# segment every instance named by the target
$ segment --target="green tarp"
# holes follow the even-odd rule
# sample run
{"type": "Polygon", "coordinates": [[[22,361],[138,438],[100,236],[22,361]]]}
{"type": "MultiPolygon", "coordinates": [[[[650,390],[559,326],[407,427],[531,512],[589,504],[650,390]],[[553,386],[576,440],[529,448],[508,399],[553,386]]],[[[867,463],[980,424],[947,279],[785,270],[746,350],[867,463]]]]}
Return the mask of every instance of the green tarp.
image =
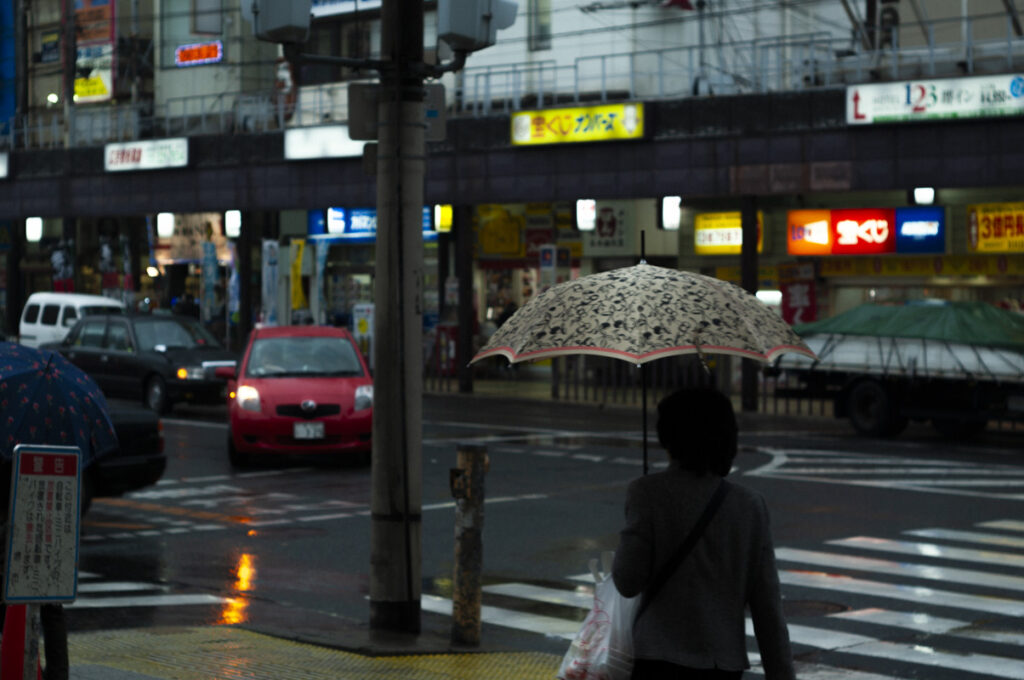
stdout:
{"type": "Polygon", "coordinates": [[[794,330],[802,336],[817,334],[835,334],[925,339],[990,347],[1001,347],[1024,351],[1024,315],[1000,309],[986,303],[976,302],[951,302],[947,303],[911,303],[904,305],[865,304],[829,319],[794,326],[794,330]]]}

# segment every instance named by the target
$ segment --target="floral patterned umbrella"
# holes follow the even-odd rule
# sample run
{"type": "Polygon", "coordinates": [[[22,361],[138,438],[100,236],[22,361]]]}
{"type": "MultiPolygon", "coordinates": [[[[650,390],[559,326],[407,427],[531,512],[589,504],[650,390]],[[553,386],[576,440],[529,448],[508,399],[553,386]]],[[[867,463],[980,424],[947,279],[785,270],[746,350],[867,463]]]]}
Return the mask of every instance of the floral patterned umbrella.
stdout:
{"type": "Polygon", "coordinates": [[[106,400],[93,380],[57,352],[31,348],[16,343],[0,342],[0,458],[12,458],[14,446],[21,443],[78,446],[81,450],[83,468],[93,460],[115,449],[118,444],[109,416],[106,400]]]}
{"type": "MultiPolygon", "coordinates": [[[[470,364],[491,356],[504,356],[512,363],[575,354],[606,356],[640,364],[668,356],[688,354],[730,354],[767,363],[785,352],[796,352],[815,359],[815,355],[776,312],[748,292],[731,283],[698,274],[649,265],[643,262],[634,266],[586,276],[554,286],[528,301],[493,334],[487,344],[471,359],[470,364]]],[[[643,401],[643,472],[648,471],[646,372],[641,370],[643,401]]]]}
{"type": "Polygon", "coordinates": [[[473,357],[470,364],[498,354],[513,363],[573,354],[607,356],[639,364],[668,356],[686,354],[731,354],[768,363],[781,353],[794,352],[815,358],[813,353],[776,312],[739,286],[715,278],[641,263],[634,266],[596,274],[559,284],[531,299],[492,335],[488,343],[473,357]]]}

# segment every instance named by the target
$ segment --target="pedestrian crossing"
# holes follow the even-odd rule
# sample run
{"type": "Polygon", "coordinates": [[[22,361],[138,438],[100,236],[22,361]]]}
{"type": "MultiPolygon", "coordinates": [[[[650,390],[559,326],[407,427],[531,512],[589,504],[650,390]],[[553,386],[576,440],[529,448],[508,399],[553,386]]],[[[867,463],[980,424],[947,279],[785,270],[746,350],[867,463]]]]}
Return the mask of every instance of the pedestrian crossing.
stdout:
{"type": "MultiPolygon", "coordinates": [[[[1007,519],[980,522],[968,530],[931,527],[908,530],[897,536],[854,536],[827,541],[816,549],[779,546],[775,552],[799,677],[803,680],[895,680],[901,678],[1024,678],[1024,522],[1007,519]],[[801,614],[801,603],[827,603],[814,614],[801,614]]],[[[588,573],[566,576],[563,582],[543,585],[520,582],[496,583],[484,586],[482,621],[487,624],[528,631],[567,641],[572,639],[593,600],[592,576],[588,573]]],[[[423,610],[450,616],[452,603],[444,597],[427,593],[423,598],[423,610]]],[[[746,621],[753,676],[762,674],[751,622],[746,621]]]]}
{"type": "Polygon", "coordinates": [[[1024,470],[1018,466],[928,459],[917,457],[883,456],[870,453],[808,449],[791,449],[771,447],[756,447],[757,452],[770,456],[769,462],[744,473],[745,475],[891,489],[902,489],[928,493],[1009,500],[1024,500],[1024,470]]]}
{"type": "Polygon", "coordinates": [[[173,607],[203,605],[208,606],[219,606],[229,602],[228,598],[206,593],[186,593],[172,592],[171,586],[165,584],[150,582],[109,580],[96,573],[81,570],[78,574],[79,579],[76,599],[72,602],[64,605],[65,609],[76,610],[101,609],[128,609],[142,607],[173,607]]]}

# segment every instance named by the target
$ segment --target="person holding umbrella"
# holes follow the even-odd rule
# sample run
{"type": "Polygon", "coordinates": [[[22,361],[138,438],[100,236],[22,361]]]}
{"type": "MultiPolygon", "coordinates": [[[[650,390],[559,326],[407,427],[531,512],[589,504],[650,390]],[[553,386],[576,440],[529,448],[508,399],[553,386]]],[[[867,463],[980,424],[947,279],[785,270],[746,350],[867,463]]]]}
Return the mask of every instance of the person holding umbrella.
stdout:
{"type": "MultiPolygon", "coordinates": [[[[16,343],[0,342],[0,544],[6,545],[7,527],[9,517],[13,450],[19,444],[42,444],[79,447],[80,463],[83,470],[95,459],[116,449],[118,445],[104,396],[92,379],[56,352],[26,347],[16,343]]],[[[67,626],[62,604],[54,603],[40,606],[40,620],[45,642],[45,680],[66,680],[68,676],[67,626]]],[[[0,602],[0,623],[4,618],[7,606],[0,602]]],[[[0,582],[5,565],[0,565],[0,582]]]]}
{"type": "Polygon", "coordinates": [[[783,614],[767,505],[757,492],[725,481],[737,452],[737,425],[731,402],[719,392],[704,388],[680,390],[663,399],[658,406],[657,434],[671,461],[665,471],[640,477],[628,486],[625,508],[626,519],[611,574],[622,597],[641,596],[633,626],[634,658],[632,678],[639,680],[723,680],[740,678],[749,664],[746,651],[745,609],[749,608],[767,680],[795,680],[788,633],[783,614]]]}

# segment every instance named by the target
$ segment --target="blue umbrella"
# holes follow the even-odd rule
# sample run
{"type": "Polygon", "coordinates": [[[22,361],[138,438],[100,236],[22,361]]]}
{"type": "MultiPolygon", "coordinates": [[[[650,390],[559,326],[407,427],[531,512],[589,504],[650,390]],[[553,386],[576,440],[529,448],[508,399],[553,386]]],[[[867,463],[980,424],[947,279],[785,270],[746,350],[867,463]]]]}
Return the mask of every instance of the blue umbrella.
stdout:
{"type": "Polygon", "coordinates": [[[57,352],[31,348],[16,343],[0,342],[0,457],[10,459],[17,444],[38,444],[78,446],[81,451],[83,468],[95,459],[117,448],[118,444],[104,396],[92,379],[57,352]]]}

